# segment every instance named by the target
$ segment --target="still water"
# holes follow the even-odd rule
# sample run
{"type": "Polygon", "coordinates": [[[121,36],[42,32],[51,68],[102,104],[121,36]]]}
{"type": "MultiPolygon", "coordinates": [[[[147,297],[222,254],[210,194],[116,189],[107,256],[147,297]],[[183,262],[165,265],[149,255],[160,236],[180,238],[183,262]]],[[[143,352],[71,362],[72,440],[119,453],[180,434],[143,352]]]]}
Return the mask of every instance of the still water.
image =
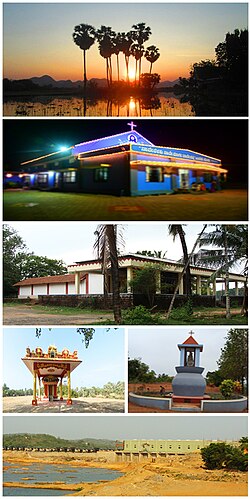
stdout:
{"type": "MultiPolygon", "coordinates": [[[[75,484],[85,482],[97,482],[100,480],[113,480],[123,475],[123,473],[116,471],[106,469],[74,467],[69,465],[59,464],[51,464],[35,463],[31,464],[13,463],[5,462],[4,465],[3,482],[9,482],[13,483],[18,482],[31,484],[60,482],[68,484],[75,484]]],[[[52,491],[48,489],[4,487],[4,495],[65,495],[70,493],[70,491],[52,491]]]]}
{"type": "Polygon", "coordinates": [[[75,97],[58,97],[48,96],[36,97],[10,98],[4,100],[3,111],[4,116],[52,116],[56,117],[65,116],[90,116],[94,117],[98,116],[125,117],[142,117],[177,116],[195,116],[191,104],[187,102],[180,102],[180,99],[172,94],[160,94],[147,99],[138,99],[131,97],[122,101],[112,101],[96,99],[87,99],[85,102],[83,98],[75,97]]]}

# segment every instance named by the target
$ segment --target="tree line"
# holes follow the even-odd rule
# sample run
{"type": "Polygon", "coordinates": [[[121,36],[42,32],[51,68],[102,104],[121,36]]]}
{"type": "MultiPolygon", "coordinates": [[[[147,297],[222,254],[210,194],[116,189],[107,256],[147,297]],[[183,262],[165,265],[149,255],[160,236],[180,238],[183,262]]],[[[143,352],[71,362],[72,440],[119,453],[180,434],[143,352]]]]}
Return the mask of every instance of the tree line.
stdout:
{"type": "Polygon", "coordinates": [[[97,41],[99,50],[100,56],[104,58],[106,62],[106,77],[108,87],[112,85],[113,79],[113,72],[112,56],[116,56],[116,71],[117,81],[120,82],[120,61],[119,57],[122,53],[125,61],[126,73],[126,82],[130,83],[129,70],[129,66],[130,58],[133,57],[135,61],[135,70],[134,83],[138,82],[140,84],[142,61],[143,56],[150,63],[149,74],[152,74],[152,70],[153,64],[157,61],[160,56],[159,50],[155,45],[151,45],[146,48],[143,45],[148,41],[151,34],[151,28],[142,22],[133,25],[131,30],[127,32],[120,32],[116,33],[111,27],[102,25],[98,30],[91,25],[83,23],[75,26],[73,34],[73,41],[83,52],[83,74],[84,86],[86,90],[87,74],[86,53],[97,41]]]}

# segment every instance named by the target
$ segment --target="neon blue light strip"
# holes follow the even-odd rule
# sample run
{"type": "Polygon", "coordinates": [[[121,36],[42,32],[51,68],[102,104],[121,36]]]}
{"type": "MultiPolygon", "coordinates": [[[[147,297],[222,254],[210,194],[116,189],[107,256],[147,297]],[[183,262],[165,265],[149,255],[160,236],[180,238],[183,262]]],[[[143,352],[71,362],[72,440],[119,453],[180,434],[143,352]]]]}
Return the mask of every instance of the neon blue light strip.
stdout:
{"type": "Polygon", "coordinates": [[[173,148],[166,147],[150,146],[139,145],[135,144],[130,145],[132,152],[136,152],[149,154],[153,155],[173,158],[177,158],[185,160],[193,161],[197,161],[205,163],[212,163],[217,165],[221,165],[221,160],[214,158],[191,151],[190,150],[173,148]]]}

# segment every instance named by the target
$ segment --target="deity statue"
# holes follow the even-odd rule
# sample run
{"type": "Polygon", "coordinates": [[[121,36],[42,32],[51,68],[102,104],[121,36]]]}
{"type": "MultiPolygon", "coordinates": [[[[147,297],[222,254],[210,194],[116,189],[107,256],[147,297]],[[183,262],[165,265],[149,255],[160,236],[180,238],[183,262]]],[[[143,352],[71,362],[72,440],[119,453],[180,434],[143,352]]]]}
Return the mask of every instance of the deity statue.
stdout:
{"type": "Polygon", "coordinates": [[[187,366],[189,367],[193,367],[194,365],[194,360],[192,352],[189,352],[187,360],[187,366]]]}

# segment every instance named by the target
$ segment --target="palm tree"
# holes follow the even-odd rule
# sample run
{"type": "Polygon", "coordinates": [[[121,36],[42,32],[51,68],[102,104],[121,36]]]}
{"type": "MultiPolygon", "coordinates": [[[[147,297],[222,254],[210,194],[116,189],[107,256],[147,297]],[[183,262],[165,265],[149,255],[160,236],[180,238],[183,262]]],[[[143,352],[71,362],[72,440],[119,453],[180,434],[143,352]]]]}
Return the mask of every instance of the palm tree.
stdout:
{"type": "MultiPolygon", "coordinates": [[[[206,232],[200,240],[200,246],[210,246],[202,255],[201,253],[200,261],[209,265],[215,269],[214,273],[211,277],[211,280],[216,278],[216,276],[223,276],[225,281],[226,311],[226,318],[230,318],[230,307],[229,284],[229,270],[239,264],[243,265],[242,275],[247,276],[248,266],[248,246],[247,242],[248,238],[248,229],[246,225],[212,225],[215,229],[212,231],[206,232]]],[[[246,285],[245,287],[245,295],[246,293],[246,285]]]]}
{"type": "Polygon", "coordinates": [[[94,244],[94,248],[97,253],[97,257],[102,261],[102,270],[104,277],[104,294],[107,294],[108,276],[110,267],[112,283],[113,307],[114,319],[116,323],[121,324],[121,306],[120,295],[119,272],[118,249],[118,243],[122,241],[121,234],[118,234],[117,225],[109,224],[105,225],[100,223],[95,231],[96,239],[94,244]]]}
{"type": "Polygon", "coordinates": [[[136,83],[137,73],[138,75],[138,82],[140,76],[138,73],[138,61],[140,61],[143,56],[144,52],[144,48],[137,43],[135,43],[131,45],[131,55],[135,58],[136,62],[135,73],[135,81],[136,83]]]}
{"type": "Polygon", "coordinates": [[[133,42],[132,36],[132,32],[126,32],[128,33],[123,32],[121,34],[120,32],[121,40],[121,50],[123,53],[125,57],[126,75],[126,79],[128,83],[129,81],[129,58],[131,55],[131,46],[133,42]]]}
{"type": "Polygon", "coordinates": [[[156,46],[152,45],[145,50],[145,54],[144,55],[147,61],[150,62],[150,75],[152,71],[153,62],[154,64],[158,59],[160,56],[159,50],[156,46]]]}
{"type": "Polygon", "coordinates": [[[90,48],[94,43],[96,39],[96,32],[94,27],[90,25],[86,24],[81,24],[74,27],[73,40],[76,45],[80,47],[81,50],[83,50],[83,56],[84,78],[84,91],[86,91],[86,84],[87,80],[86,69],[86,51],[90,49],[90,48]]]}
{"type": "MultiPolygon", "coordinates": [[[[169,319],[174,303],[182,278],[186,272],[186,271],[189,266],[193,256],[196,248],[200,241],[204,232],[205,232],[207,225],[205,224],[202,229],[200,233],[198,235],[191,252],[188,256],[187,260],[184,263],[183,268],[180,274],[179,275],[175,289],[166,315],[166,318],[169,319]]],[[[173,232],[175,232],[175,229],[173,229],[173,232]]]]}
{"type": "MultiPolygon", "coordinates": [[[[144,23],[139,23],[132,26],[132,32],[131,30],[133,41],[136,42],[141,48],[141,52],[142,50],[144,54],[144,44],[149,38],[152,33],[151,28],[144,23]]],[[[143,54],[142,55],[139,59],[139,81],[140,83],[141,67],[141,61],[143,54]]]]}
{"type": "Polygon", "coordinates": [[[185,293],[188,299],[190,299],[192,295],[192,287],[191,276],[189,260],[189,256],[186,243],[185,237],[185,233],[182,225],[177,225],[171,224],[168,228],[169,235],[173,236],[173,240],[174,242],[177,236],[178,236],[180,240],[182,246],[184,267],[186,268],[185,273],[185,293]]]}
{"type": "Polygon", "coordinates": [[[120,79],[120,72],[119,59],[119,55],[122,50],[123,34],[120,32],[118,32],[115,36],[113,40],[113,54],[117,55],[116,56],[117,68],[117,80],[119,83],[120,79]]]}
{"type": "Polygon", "coordinates": [[[112,29],[113,28],[109,27],[102,25],[100,29],[98,29],[96,33],[96,37],[99,43],[99,47],[100,55],[106,59],[106,68],[107,82],[108,86],[113,83],[112,82],[112,64],[111,57],[114,52],[114,42],[116,34],[115,33],[112,29]]]}

